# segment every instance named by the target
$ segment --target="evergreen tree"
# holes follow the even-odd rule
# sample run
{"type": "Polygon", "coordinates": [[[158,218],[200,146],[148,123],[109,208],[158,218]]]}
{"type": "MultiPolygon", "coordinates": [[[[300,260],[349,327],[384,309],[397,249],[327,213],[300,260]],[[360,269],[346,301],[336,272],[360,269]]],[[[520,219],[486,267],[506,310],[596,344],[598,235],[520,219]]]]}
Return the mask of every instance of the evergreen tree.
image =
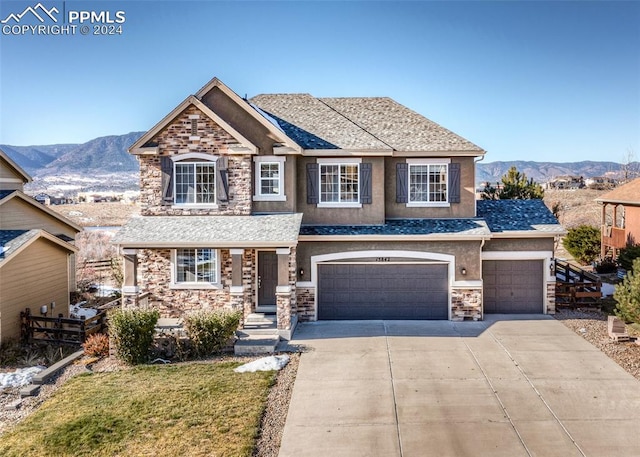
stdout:
{"type": "Polygon", "coordinates": [[[527,179],[526,174],[519,172],[515,166],[512,166],[505,175],[501,178],[501,183],[497,183],[497,188],[487,184],[482,192],[481,196],[483,200],[525,199],[542,199],[544,196],[544,191],[541,185],[535,182],[533,178],[527,179]]]}
{"type": "Polygon", "coordinates": [[[627,322],[633,322],[640,323],[640,258],[636,258],[633,263],[633,269],[627,273],[622,283],[616,286],[614,294],[614,298],[617,302],[616,309],[616,315],[627,322]]]}

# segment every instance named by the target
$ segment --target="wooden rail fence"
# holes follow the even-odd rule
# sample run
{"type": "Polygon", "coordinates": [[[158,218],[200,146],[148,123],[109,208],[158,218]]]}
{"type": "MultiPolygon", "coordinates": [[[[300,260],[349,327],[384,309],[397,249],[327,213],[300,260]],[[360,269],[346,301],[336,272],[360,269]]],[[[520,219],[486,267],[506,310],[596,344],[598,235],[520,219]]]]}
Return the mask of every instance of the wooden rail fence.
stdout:
{"type": "Polygon", "coordinates": [[[21,323],[21,336],[24,342],[44,341],[55,343],[76,344],[80,344],[84,343],[89,335],[103,332],[107,327],[106,310],[99,312],[93,317],[86,319],[67,318],[60,314],[56,317],[37,316],[32,314],[30,308],[27,308],[20,313],[21,323]]]}

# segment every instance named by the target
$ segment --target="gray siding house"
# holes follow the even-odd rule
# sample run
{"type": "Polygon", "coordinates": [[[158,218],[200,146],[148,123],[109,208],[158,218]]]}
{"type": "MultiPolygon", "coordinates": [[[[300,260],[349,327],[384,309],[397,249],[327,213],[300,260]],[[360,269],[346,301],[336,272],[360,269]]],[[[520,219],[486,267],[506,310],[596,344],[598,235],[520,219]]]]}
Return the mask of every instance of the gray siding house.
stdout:
{"type": "Polygon", "coordinates": [[[189,96],[129,149],[140,160],[142,215],[129,221],[113,239],[125,255],[124,303],[131,306],[144,302],[158,308],[165,317],[178,317],[189,310],[223,308],[243,310],[245,318],[256,312],[276,312],[277,328],[287,337],[298,322],[328,319],[422,319],[479,320],[487,313],[553,313],[555,309],[552,263],[555,240],[565,232],[541,201],[475,201],[475,162],[485,155],[485,150],[389,98],[317,98],[308,94],[272,94],[243,99],[215,78],[196,93],[189,96]]]}

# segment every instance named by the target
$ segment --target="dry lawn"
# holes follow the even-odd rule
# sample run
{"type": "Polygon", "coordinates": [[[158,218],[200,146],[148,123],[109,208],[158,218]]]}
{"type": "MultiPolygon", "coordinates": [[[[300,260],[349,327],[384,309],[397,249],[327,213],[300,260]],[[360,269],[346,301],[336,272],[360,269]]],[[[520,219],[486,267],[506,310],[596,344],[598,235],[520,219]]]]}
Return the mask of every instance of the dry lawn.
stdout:
{"type": "Polygon", "coordinates": [[[38,410],[2,437],[0,441],[0,455],[5,457],[86,456],[150,456],[155,455],[178,456],[250,456],[253,452],[269,390],[275,379],[277,372],[233,373],[238,362],[219,362],[215,363],[195,363],[166,366],[142,366],[120,371],[82,375],[72,378],[38,410]]]}

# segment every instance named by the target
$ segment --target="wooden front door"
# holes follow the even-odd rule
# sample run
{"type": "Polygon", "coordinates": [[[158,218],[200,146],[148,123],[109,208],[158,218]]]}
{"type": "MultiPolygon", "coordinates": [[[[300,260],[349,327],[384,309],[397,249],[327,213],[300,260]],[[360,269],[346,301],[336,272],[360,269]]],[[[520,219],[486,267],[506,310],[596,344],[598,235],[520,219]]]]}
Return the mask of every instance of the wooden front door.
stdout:
{"type": "Polygon", "coordinates": [[[276,305],[276,290],[278,279],[278,260],[276,252],[266,251],[258,251],[258,306],[265,306],[276,305]]]}

